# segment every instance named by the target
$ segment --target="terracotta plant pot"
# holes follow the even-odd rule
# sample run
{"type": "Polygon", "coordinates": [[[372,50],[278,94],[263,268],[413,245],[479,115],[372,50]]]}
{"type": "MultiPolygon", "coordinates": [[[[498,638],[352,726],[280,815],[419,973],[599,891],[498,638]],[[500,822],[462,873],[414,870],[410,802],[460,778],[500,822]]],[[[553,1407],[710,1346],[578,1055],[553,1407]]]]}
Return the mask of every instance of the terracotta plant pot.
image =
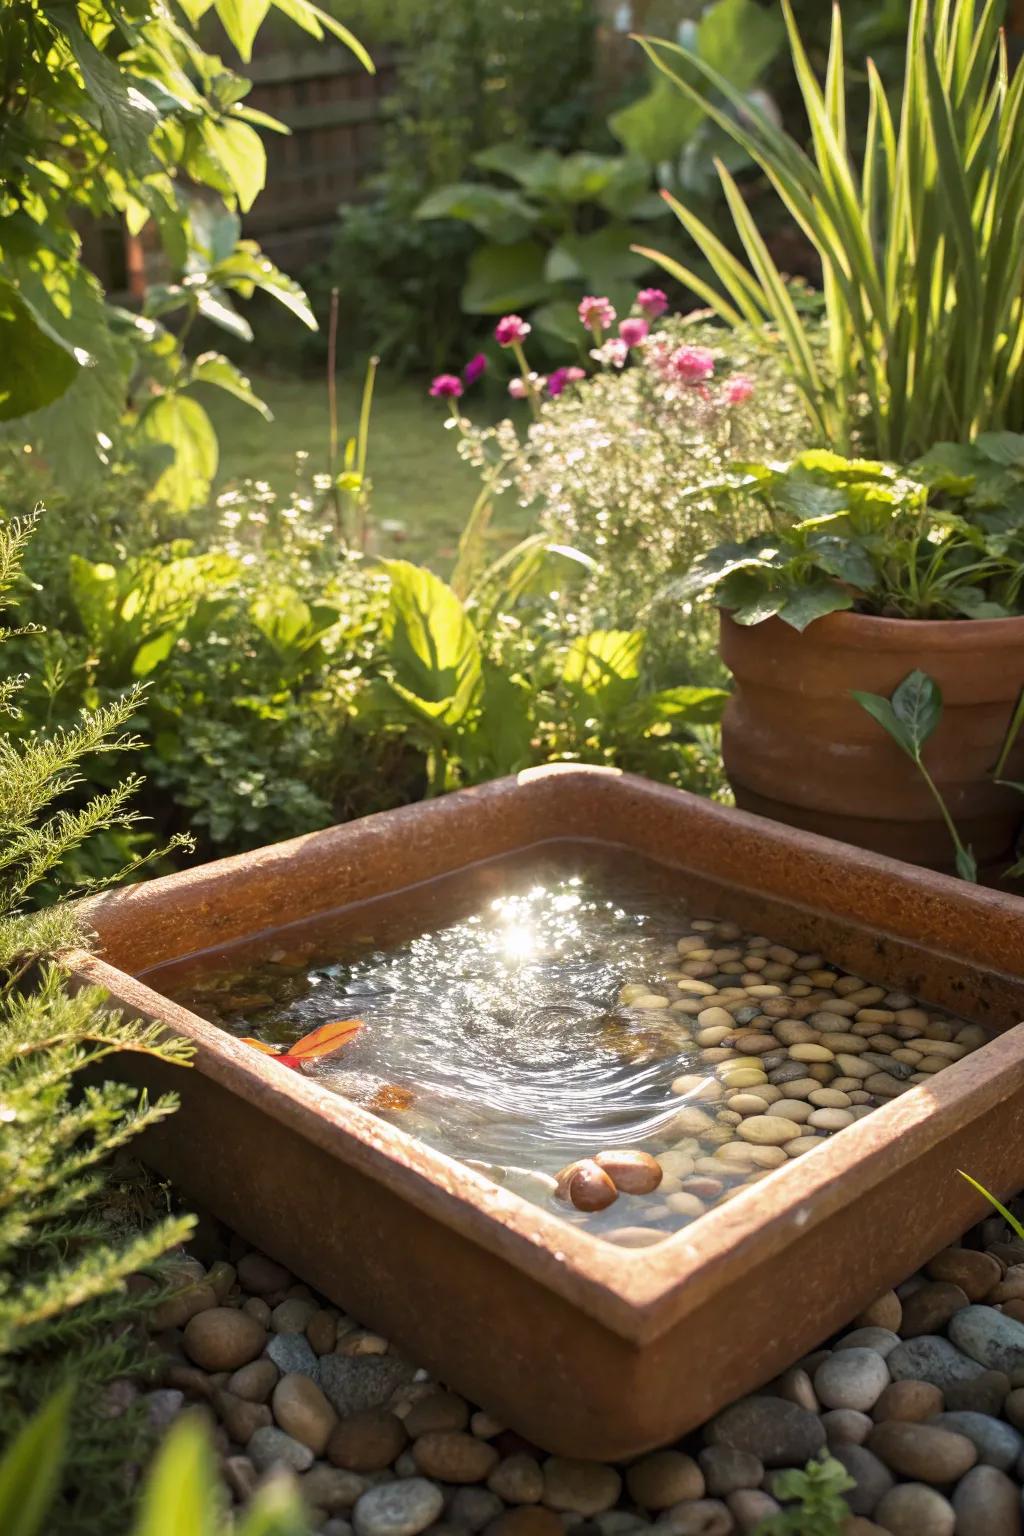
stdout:
{"type": "MultiPolygon", "coordinates": [[[[723,723],[722,744],[726,771],[739,807],[910,862],[942,869],[953,868],[953,849],[936,804],[915,766],[849,693],[854,689],[889,696],[909,673],[919,668],[940,684],[945,704],[942,722],[923,755],[964,841],[982,866],[1008,862],[1024,815],[1024,795],[993,782],[991,775],[1024,677],[1024,618],[971,621],[894,620],[843,612],[820,618],[801,633],[776,618],[747,627],[721,612],[720,652],[736,683],[723,723]]],[[[1024,734],[1006,766],[1006,778],[1024,779],[1024,734]]]]}
{"type": "Polygon", "coordinates": [[[791,1364],[985,1213],[985,1201],[955,1171],[963,1167],[1002,1197],[1024,1180],[1024,1027],[1024,904],[1012,897],[893,862],[609,769],[541,769],[105,895],[89,908],[104,954],[69,957],[78,977],[107,987],[113,1005],[164,1022],[196,1044],[195,1066],[188,1072],[140,1055],[116,1057],[116,1068],[153,1091],[178,1090],[182,1108],[145,1138],[146,1157],[179,1187],[461,1392],[536,1443],[561,1454],[615,1459],[670,1441],[791,1364]],[[233,956],[261,930],[289,922],[296,941],[346,908],[364,932],[378,933],[395,895],[459,869],[500,885],[505,856],[582,845],[624,858],[635,852],[660,861],[675,893],[712,912],[981,1023],[997,1038],[656,1245],[635,1251],[602,1241],[269,1058],[160,994],[166,966],[195,951],[233,956]]]}

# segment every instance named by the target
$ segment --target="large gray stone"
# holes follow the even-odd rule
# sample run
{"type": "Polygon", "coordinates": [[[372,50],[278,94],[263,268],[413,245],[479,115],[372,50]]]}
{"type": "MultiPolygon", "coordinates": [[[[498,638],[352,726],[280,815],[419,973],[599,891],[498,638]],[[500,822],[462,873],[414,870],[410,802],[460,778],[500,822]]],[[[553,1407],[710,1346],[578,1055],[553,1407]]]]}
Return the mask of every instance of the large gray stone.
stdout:
{"type": "Polygon", "coordinates": [[[948,1329],[950,1339],[964,1353],[985,1367],[1010,1373],[1024,1366],[1024,1324],[992,1307],[974,1305],[961,1309],[951,1320],[948,1329]]]}
{"type": "Polygon", "coordinates": [[[1007,1472],[1024,1450],[1024,1437],[1008,1423],[990,1415],[969,1411],[947,1411],[932,1417],[928,1422],[933,1425],[952,1430],[967,1437],[977,1448],[979,1462],[1007,1472]]]}
{"type": "Polygon", "coordinates": [[[945,1338],[937,1335],[923,1335],[903,1342],[888,1355],[886,1363],[893,1380],[919,1380],[929,1382],[943,1389],[951,1383],[971,1380],[984,1372],[985,1367],[976,1360],[964,1354],[945,1338]]]}
{"type": "Polygon", "coordinates": [[[742,1400],[728,1408],[711,1421],[704,1432],[708,1443],[730,1445],[757,1457],[768,1467],[801,1466],[825,1446],[825,1431],[818,1416],[781,1398],[755,1395],[742,1400]]]}
{"type": "Polygon", "coordinates": [[[386,1405],[397,1388],[411,1381],[415,1372],[413,1367],[399,1357],[388,1355],[364,1356],[343,1356],[334,1354],[321,1357],[319,1361],[318,1380],[323,1391],[341,1417],[386,1405]]]}

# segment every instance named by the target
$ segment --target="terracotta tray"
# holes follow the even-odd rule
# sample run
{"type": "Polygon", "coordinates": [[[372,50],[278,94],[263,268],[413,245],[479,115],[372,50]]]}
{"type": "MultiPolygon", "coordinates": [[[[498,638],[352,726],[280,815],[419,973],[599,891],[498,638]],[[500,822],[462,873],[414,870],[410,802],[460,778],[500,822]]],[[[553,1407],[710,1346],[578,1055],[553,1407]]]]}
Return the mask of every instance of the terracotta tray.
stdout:
{"type": "Polygon", "coordinates": [[[198,1046],[193,1071],[126,1056],[125,1071],[154,1090],[177,1089],[183,1108],[147,1140],[152,1165],[238,1230],[463,1393],[544,1448],[564,1454],[616,1459],[671,1440],[786,1367],[981,1215],[984,1203],[955,1172],[964,1167],[1000,1194],[1024,1184],[1024,1027],[1013,1027],[1024,1015],[1024,903],[606,769],[548,768],[366,819],[102,897],[87,908],[105,957],[71,956],[77,975],[103,984],[128,1011],[163,1020],[198,1046]],[[993,1041],[651,1249],[623,1250],[581,1231],[254,1051],[132,978],[177,958],[540,843],[564,839],[620,845],[668,863],[695,904],[793,946],[816,951],[869,980],[897,987],[992,1028],[993,1041]]]}

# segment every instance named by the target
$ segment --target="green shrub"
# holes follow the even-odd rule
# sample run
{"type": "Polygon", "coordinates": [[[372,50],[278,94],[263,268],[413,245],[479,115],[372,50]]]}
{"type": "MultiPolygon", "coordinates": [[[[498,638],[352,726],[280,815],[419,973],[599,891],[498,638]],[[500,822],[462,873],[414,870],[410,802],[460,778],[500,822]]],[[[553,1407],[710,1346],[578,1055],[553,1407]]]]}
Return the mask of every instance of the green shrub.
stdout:
{"type": "MultiPolygon", "coordinates": [[[[64,1494],[51,1517],[51,1531],[77,1536],[110,1531],[132,1492],[125,1468],[147,1442],[143,1417],[137,1409],[121,1414],[104,1390],[145,1364],[133,1327],[141,1305],[125,1293],[124,1280],[188,1236],[191,1220],[166,1218],[144,1229],[118,1209],[109,1160],[116,1151],[175,1107],[169,1095],[151,1103],[128,1088],[102,1080],[101,1067],[114,1052],[135,1049],[181,1063],[189,1054],[179,1043],[160,1041],[158,1028],[132,1025],[105,1009],[97,988],[70,994],[49,954],[78,938],[77,921],[66,906],[25,914],[41,888],[65,877],[69,858],[93,835],[131,824],[134,775],[68,805],[91,756],[135,751],[138,741],[125,733],[138,697],[133,691],[63,730],[13,737],[25,679],[0,673],[0,1438],[7,1438],[63,1384],[68,1384],[70,1425],[64,1494]]],[[[32,521],[0,523],[0,605],[9,598],[35,525],[32,521]]]]}
{"type": "MultiPolygon", "coordinates": [[[[111,461],[111,446],[125,419],[154,468],[154,497],[184,511],[204,500],[216,471],[218,447],[211,421],[193,391],[198,384],[222,389],[265,412],[236,366],[218,352],[187,359],[183,341],[198,317],[246,340],[252,333],[231,299],[263,292],[315,329],[304,293],[241,234],[238,211],[247,212],[264,183],[266,157],[258,128],[287,132],[282,125],[242,104],[251,84],[199,46],[194,29],[208,3],[153,7],[144,0],[72,0],[60,6],[37,0],[11,0],[0,12],[0,213],[0,425],[8,423],[7,440],[41,449],[69,486],[97,480],[111,461]],[[80,258],[82,220],[106,217],[135,234],[152,225],[171,281],[147,287],[142,317],[112,304],[80,258]],[[159,321],[177,315],[173,331],[159,321]]],[[[243,60],[248,60],[269,0],[213,0],[218,15],[243,60]]],[[[338,36],[372,69],[372,62],[346,28],[308,0],[272,1],[313,37],[338,36]]]]}

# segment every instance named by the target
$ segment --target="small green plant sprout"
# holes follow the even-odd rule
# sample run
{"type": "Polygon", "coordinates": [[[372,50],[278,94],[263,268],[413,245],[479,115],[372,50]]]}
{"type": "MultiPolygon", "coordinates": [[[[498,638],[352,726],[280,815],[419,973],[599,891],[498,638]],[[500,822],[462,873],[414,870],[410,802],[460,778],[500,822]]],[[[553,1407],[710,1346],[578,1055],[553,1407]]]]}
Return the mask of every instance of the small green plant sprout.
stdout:
{"type": "Polygon", "coordinates": [[[877,721],[900,748],[916,765],[940,811],[955,848],[955,866],[960,878],[977,882],[977,864],[970,847],[964,845],[943,797],[923,760],[923,749],[941,722],[943,706],[941,690],[935,680],[916,668],[898,686],[890,698],[858,690],[851,690],[851,696],[877,721]]]}
{"type": "Polygon", "coordinates": [[[842,1494],[856,1485],[838,1459],[827,1456],[809,1461],[803,1470],[793,1469],[779,1473],[773,1485],[776,1496],[792,1505],[757,1525],[755,1536],[841,1536],[850,1513],[842,1494]]]}
{"type": "Polygon", "coordinates": [[[970,1175],[963,1170],[957,1170],[959,1174],[983,1196],[1004,1219],[1010,1228],[1019,1239],[1024,1240],[1024,1225],[987,1189],[970,1175]]]}

